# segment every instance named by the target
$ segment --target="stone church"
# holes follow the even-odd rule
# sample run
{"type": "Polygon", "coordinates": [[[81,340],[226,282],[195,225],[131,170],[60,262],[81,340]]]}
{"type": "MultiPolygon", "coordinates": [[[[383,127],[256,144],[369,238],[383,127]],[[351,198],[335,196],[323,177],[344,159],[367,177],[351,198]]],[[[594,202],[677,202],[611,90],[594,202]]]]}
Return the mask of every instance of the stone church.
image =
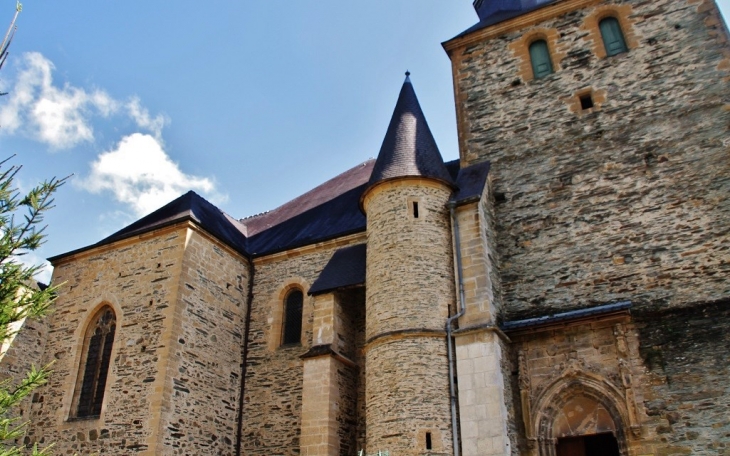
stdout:
{"type": "Polygon", "coordinates": [[[55,454],[391,456],[433,455],[618,456],[679,455],[730,455],[730,50],[727,30],[712,0],[476,0],[477,24],[442,44],[452,64],[460,159],[444,163],[407,75],[376,159],[360,164],[270,212],[237,220],[191,191],[100,242],[54,257],[54,282],[66,283],[47,322],[28,322],[3,360],[4,371],[23,372],[29,363],[55,362],[51,381],[36,392],[22,413],[31,422],[26,442],[56,443],[55,454]]]}

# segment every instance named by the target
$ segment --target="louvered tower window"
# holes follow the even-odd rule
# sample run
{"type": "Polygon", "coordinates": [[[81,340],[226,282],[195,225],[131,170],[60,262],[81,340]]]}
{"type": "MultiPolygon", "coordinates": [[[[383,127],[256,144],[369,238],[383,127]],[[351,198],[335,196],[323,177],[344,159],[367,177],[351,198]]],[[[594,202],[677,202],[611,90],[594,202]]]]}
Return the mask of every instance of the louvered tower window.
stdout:
{"type": "Polygon", "coordinates": [[[90,418],[100,416],[109,368],[116,326],[116,320],[114,312],[108,305],[100,310],[92,321],[85,335],[84,344],[85,351],[80,371],[83,375],[78,394],[76,413],[76,418],[90,418]]]}
{"type": "Polygon", "coordinates": [[[536,79],[544,77],[554,72],[553,70],[548,46],[545,40],[538,40],[531,43],[529,49],[530,57],[534,76],[536,79]]]}
{"type": "Polygon", "coordinates": [[[625,41],[619,22],[615,17],[609,17],[600,21],[599,26],[607,56],[612,56],[628,51],[625,41]]]}
{"type": "Polygon", "coordinates": [[[282,345],[284,345],[300,343],[301,339],[303,304],[303,293],[299,290],[293,290],[287,294],[284,305],[285,305],[282,345]]]}

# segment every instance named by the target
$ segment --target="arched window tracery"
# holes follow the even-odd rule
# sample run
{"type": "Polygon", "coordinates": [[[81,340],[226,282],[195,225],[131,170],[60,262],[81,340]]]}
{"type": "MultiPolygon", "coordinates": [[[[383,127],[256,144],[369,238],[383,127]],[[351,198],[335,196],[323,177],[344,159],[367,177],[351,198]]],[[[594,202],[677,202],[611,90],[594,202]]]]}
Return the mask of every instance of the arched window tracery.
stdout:
{"type": "Polygon", "coordinates": [[[104,306],[97,313],[87,328],[84,339],[82,356],[79,368],[80,383],[77,380],[77,390],[75,396],[74,413],[76,418],[92,418],[100,416],[111,359],[111,356],[116,328],[116,316],[111,306],[104,306]]]}

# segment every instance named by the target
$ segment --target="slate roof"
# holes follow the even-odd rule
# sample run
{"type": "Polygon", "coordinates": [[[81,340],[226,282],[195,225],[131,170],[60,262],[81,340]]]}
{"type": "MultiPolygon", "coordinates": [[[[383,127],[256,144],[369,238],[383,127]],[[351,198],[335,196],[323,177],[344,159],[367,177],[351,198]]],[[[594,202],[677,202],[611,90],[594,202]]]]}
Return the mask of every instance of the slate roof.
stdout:
{"type": "Polygon", "coordinates": [[[366,231],[366,217],[359,209],[359,200],[365,189],[366,183],[340,195],[327,202],[284,221],[254,236],[249,239],[249,253],[254,256],[258,256],[274,253],[347,235],[366,231]]]}
{"type": "MultiPolygon", "coordinates": [[[[271,211],[241,220],[233,218],[194,192],[190,191],[159,209],[95,244],[50,258],[52,262],[71,255],[188,220],[193,222],[239,253],[249,258],[262,256],[366,231],[366,218],[360,209],[361,196],[372,184],[388,179],[413,176],[433,178],[461,188],[454,193],[457,203],[481,196],[489,168],[488,164],[479,164],[460,170],[458,159],[444,164],[423,114],[408,76],[404,83],[377,160],[372,159],[358,165],[279,207],[271,211]]],[[[340,262],[336,273],[325,275],[321,284],[342,283],[352,284],[353,277],[360,276],[351,271],[359,270],[365,254],[356,249],[349,253],[340,253],[335,260],[340,262]]]]}
{"type": "Polygon", "coordinates": [[[360,244],[342,248],[336,251],[322,271],[319,277],[312,285],[307,294],[314,295],[325,293],[340,288],[365,284],[366,275],[366,244],[360,244]]]}
{"type": "Polygon", "coordinates": [[[521,320],[504,322],[501,327],[504,331],[508,331],[525,328],[541,326],[564,321],[568,321],[595,315],[602,315],[618,311],[629,310],[632,306],[632,301],[622,301],[588,308],[569,311],[556,314],[521,320]]]}
{"type": "MultiPolygon", "coordinates": [[[[359,208],[359,202],[368,185],[368,179],[375,161],[371,159],[343,173],[272,211],[240,220],[233,218],[194,192],[190,191],[159,209],[95,244],[50,258],[52,262],[67,256],[187,220],[192,221],[242,255],[254,257],[270,254],[364,231],[366,227],[366,218],[359,208]]],[[[465,188],[454,195],[481,194],[478,184],[471,183],[465,176],[473,176],[476,169],[484,166],[477,164],[460,171],[458,159],[443,165],[451,181],[462,182],[465,188]]]]}
{"type": "Polygon", "coordinates": [[[456,184],[458,188],[452,196],[450,200],[458,205],[467,203],[479,199],[481,196],[487,183],[487,179],[491,164],[488,162],[481,162],[459,170],[456,179],[456,184]]]}
{"type": "Polygon", "coordinates": [[[406,73],[406,78],[401,89],[393,114],[369,181],[370,186],[390,179],[406,177],[426,177],[440,180],[453,186],[453,181],[445,166],[442,158],[421,108],[410,80],[409,73],[406,73]]]}
{"type": "Polygon", "coordinates": [[[481,17],[479,22],[458,35],[442,44],[445,44],[453,40],[467,35],[471,33],[508,20],[555,3],[560,0],[555,0],[539,4],[529,6],[519,9],[508,9],[495,12],[484,17],[481,17]]]}
{"type": "Polygon", "coordinates": [[[371,159],[346,171],[296,198],[273,210],[240,220],[246,227],[249,236],[254,236],[272,227],[325,203],[346,192],[367,182],[371,175],[375,160],[371,159]]]}
{"type": "Polygon", "coordinates": [[[190,191],[157,210],[95,244],[57,256],[49,258],[50,262],[77,253],[150,231],[172,225],[187,220],[192,221],[238,252],[245,255],[247,243],[245,232],[245,226],[240,223],[194,192],[190,191]]]}

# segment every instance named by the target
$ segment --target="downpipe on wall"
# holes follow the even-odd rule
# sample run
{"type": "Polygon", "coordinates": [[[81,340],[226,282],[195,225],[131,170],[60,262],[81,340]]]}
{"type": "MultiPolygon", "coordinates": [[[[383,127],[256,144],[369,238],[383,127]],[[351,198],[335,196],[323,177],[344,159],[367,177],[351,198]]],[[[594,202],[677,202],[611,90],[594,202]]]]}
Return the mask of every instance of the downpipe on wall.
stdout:
{"type": "Polygon", "coordinates": [[[248,344],[250,334],[251,312],[254,294],[253,289],[255,274],[255,269],[253,259],[249,257],[249,276],[247,300],[247,307],[245,317],[244,333],[242,347],[242,357],[241,370],[240,389],[238,405],[237,428],[235,446],[235,455],[238,456],[241,454],[243,427],[243,408],[245,404],[244,399],[245,387],[245,383],[247,372],[247,362],[249,345],[248,344]]]}
{"type": "Polygon", "coordinates": [[[447,319],[446,324],[448,360],[448,367],[450,391],[450,398],[452,429],[454,456],[460,456],[459,439],[459,432],[457,410],[457,403],[456,386],[454,380],[454,352],[452,332],[453,328],[453,323],[465,313],[465,301],[462,268],[462,260],[460,244],[460,234],[458,220],[456,214],[456,202],[448,202],[454,235],[454,248],[456,256],[457,282],[459,309],[457,313],[447,319]]]}

